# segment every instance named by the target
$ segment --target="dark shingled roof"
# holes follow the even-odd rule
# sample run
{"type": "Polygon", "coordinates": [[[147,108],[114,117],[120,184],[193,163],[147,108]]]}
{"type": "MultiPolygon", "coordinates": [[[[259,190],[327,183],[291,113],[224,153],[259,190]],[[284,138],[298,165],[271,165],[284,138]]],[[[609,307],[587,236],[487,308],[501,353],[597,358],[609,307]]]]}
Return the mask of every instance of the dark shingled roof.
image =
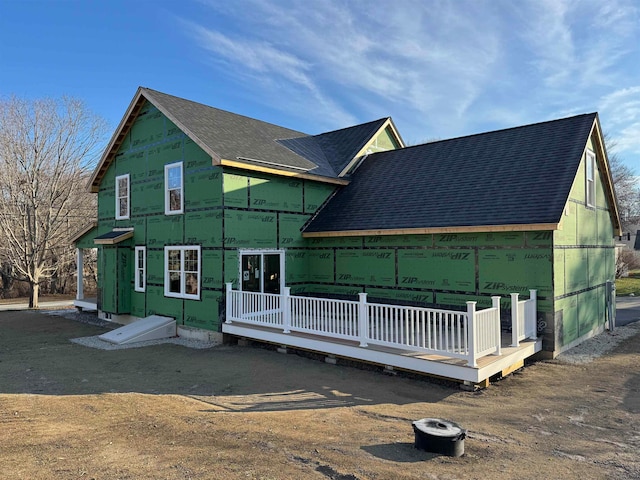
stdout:
{"type": "Polygon", "coordinates": [[[170,119],[212,157],[215,164],[220,164],[222,159],[233,163],[240,168],[264,167],[285,172],[315,176],[320,180],[338,179],[340,173],[357,155],[385,123],[387,118],[314,136],[181,98],[140,86],[125,115],[93,173],[89,184],[92,191],[97,192],[103,177],[145,101],[149,101],[170,119]]]}
{"type": "Polygon", "coordinates": [[[220,157],[218,159],[235,160],[240,157],[291,166],[296,168],[309,169],[317,168],[316,164],[294,153],[275,142],[276,139],[306,136],[306,134],[258,120],[146,88],[141,88],[143,95],[155,105],[167,111],[187,129],[220,157]]]}
{"type": "Polygon", "coordinates": [[[143,95],[155,105],[161,107],[171,115],[221,159],[232,160],[267,162],[278,167],[305,171],[310,174],[331,177],[337,177],[340,172],[372,137],[387,119],[383,119],[335,131],[312,136],[293,130],[170,95],[146,88],[141,88],[143,95]]]}
{"type": "Polygon", "coordinates": [[[369,155],[354,174],[349,185],[342,188],[305,229],[305,233],[320,232],[478,226],[551,223],[559,222],[597,113],[591,113],[568,118],[436,142],[369,155]]]}
{"type": "Polygon", "coordinates": [[[330,165],[334,176],[337,176],[355,157],[366,144],[385,123],[388,118],[383,118],[374,121],[342,129],[324,133],[318,135],[278,140],[278,142],[299,155],[321,165],[330,165]]]}

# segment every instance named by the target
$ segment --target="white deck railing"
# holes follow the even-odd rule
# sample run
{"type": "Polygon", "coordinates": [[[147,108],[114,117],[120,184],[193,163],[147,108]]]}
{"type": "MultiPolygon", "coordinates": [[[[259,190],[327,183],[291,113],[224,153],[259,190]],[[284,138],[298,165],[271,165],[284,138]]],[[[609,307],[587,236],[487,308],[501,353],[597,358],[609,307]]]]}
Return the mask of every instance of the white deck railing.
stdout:
{"type": "MultiPolygon", "coordinates": [[[[358,341],[361,347],[366,347],[370,344],[465,359],[470,366],[476,366],[479,358],[490,354],[501,355],[500,296],[492,296],[492,307],[476,312],[476,302],[467,302],[467,311],[454,311],[407,306],[367,303],[367,293],[360,293],[358,301],[296,296],[291,296],[289,287],[285,287],[282,294],[266,294],[251,292],[233,291],[231,283],[226,283],[226,323],[238,322],[281,329],[283,333],[299,332],[332,338],[358,341]]],[[[530,300],[517,301],[518,294],[514,294],[517,308],[512,308],[512,323],[513,339],[536,338],[536,293],[532,289],[530,300]]]]}
{"type": "Polygon", "coordinates": [[[512,346],[519,347],[519,342],[525,339],[533,339],[537,338],[537,290],[530,290],[530,298],[527,300],[519,300],[519,293],[511,293],[512,330],[512,346]]]}

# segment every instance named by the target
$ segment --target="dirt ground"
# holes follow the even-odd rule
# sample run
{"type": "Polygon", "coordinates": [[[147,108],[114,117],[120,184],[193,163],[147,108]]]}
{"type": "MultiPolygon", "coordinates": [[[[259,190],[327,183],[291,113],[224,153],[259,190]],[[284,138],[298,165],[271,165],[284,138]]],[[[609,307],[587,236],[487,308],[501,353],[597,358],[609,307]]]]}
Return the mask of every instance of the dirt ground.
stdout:
{"type": "Polygon", "coordinates": [[[553,361],[535,363],[481,391],[469,392],[452,385],[338,365],[255,347],[223,346],[199,350],[168,344],[107,352],[71,343],[69,339],[100,334],[107,329],[66,318],[28,311],[0,313],[0,477],[4,479],[314,479],[353,480],[376,479],[640,479],[640,334],[625,340],[611,354],[584,365],[568,365],[553,361]],[[444,418],[458,423],[468,430],[463,457],[453,458],[415,450],[411,421],[426,417],[444,418]]]}

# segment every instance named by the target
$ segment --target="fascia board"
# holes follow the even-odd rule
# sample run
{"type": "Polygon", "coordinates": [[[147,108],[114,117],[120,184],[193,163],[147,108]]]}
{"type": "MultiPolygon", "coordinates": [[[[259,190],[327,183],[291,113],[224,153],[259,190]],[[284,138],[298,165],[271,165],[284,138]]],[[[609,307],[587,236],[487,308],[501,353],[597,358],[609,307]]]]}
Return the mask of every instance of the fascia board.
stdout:
{"type": "Polygon", "coordinates": [[[302,232],[302,236],[306,238],[339,237],[364,236],[404,235],[421,234],[446,233],[473,233],[506,232],[529,231],[547,231],[559,229],[559,223],[542,223],[540,224],[522,224],[474,226],[436,227],[414,228],[390,229],[355,230],[343,231],[302,232]]]}

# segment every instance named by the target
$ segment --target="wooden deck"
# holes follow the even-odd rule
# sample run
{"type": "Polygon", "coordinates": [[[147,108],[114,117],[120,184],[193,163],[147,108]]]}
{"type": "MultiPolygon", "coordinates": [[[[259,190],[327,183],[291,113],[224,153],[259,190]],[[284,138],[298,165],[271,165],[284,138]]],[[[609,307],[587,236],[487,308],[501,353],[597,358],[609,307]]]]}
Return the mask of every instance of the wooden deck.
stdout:
{"type": "Polygon", "coordinates": [[[280,329],[234,322],[222,325],[223,333],[249,339],[257,340],[282,346],[296,348],[349,359],[445,378],[476,385],[487,385],[490,378],[497,374],[505,375],[521,367],[525,359],[531,357],[542,349],[542,339],[521,341],[519,347],[510,347],[511,335],[503,332],[501,355],[490,355],[479,358],[477,367],[471,367],[466,360],[403,350],[394,348],[372,345],[360,347],[358,342],[296,332],[286,334],[280,329]]]}

